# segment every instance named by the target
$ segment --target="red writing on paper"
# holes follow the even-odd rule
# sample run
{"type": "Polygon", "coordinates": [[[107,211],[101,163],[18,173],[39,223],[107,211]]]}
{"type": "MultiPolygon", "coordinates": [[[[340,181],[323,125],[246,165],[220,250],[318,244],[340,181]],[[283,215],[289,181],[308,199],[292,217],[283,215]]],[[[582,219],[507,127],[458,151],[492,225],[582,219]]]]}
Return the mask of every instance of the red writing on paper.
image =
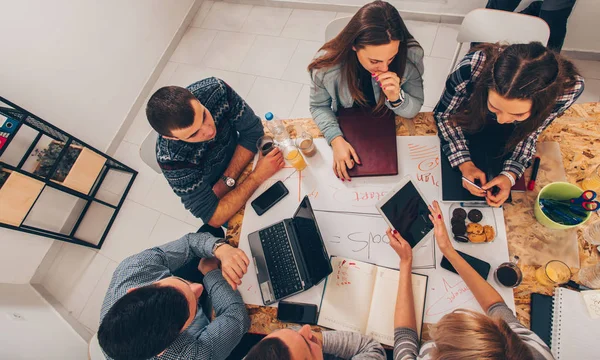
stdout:
{"type": "Polygon", "coordinates": [[[427,316],[433,316],[448,313],[458,308],[467,302],[473,300],[474,296],[465,283],[461,280],[452,285],[443,277],[444,292],[436,299],[433,302],[426,311],[427,316]]]}
{"type": "Polygon", "coordinates": [[[439,180],[433,174],[434,170],[439,167],[439,151],[437,146],[433,146],[409,144],[409,155],[412,160],[419,161],[417,168],[417,172],[416,177],[417,181],[427,183],[432,183],[434,186],[439,187],[439,180]]]}
{"type": "Polygon", "coordinates": [[[382,191],[372,191],[356,192],[357,191],[353,192],[354,197],[353,200],[357,202],[365,201],[374,200],[378,201],[386,195],[386,192],[382,191]]]}

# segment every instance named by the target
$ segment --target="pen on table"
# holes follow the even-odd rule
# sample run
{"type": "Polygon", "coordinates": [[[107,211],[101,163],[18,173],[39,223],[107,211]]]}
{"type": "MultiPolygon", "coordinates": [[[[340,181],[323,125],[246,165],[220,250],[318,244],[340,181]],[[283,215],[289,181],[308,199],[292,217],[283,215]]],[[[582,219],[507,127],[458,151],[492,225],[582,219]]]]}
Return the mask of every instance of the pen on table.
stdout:
{"type": "Polygon", "coordinates": [[[533,191],[534,189],[537,176],[539,168],[540,162],[540,158],[541,157],[537,156],[534,161],[532,172],[532,174],[529,182],[527,188],[529,191],[533,191]]]}
{"type": "Polygon", "coordinates": [[[468,179],[466,177],[462,176],[462,180],[475,187],[480,190],[484,191],[486,193],[488,192],[481,187],[476,184],[468,179]]]}

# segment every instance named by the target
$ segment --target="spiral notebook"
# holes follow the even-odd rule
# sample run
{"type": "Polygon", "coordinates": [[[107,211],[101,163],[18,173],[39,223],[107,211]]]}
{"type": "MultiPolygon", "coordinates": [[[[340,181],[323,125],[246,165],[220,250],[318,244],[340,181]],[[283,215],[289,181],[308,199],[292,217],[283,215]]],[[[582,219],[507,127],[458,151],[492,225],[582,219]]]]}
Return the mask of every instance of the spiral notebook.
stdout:
{"type": "Polygon", "coordinates": [[[599,358],[599,350],[594,344],[598,342],[600,331],[600,319],[593,319],[584,300],[582,293],[564,288],[557,288],[554,295],[552,309],[548,308],[549,316],[534,316],[534,312],[543,308],[544,298],[532,299],[532,310],[531,329],[543,339],[544,325],[550,328],[550,346],[552,353],[557,360],[565,359],[590,360],[595,360],[599,358]]]}

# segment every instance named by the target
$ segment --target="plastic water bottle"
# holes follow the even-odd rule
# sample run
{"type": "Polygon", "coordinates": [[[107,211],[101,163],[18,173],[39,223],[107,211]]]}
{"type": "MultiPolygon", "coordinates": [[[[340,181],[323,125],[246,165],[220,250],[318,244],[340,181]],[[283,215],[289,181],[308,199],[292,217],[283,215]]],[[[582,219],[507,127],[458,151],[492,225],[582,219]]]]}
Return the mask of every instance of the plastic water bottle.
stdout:
{"type": "Polygon", "coordinates": [[[290,141],[290,137],[283,123],[280,119],[276,119],[271,111],[265,114],[265,118],[267,122],[267,126],[272,133],[274,138],[277,143],[282,144],[290,141]]]}

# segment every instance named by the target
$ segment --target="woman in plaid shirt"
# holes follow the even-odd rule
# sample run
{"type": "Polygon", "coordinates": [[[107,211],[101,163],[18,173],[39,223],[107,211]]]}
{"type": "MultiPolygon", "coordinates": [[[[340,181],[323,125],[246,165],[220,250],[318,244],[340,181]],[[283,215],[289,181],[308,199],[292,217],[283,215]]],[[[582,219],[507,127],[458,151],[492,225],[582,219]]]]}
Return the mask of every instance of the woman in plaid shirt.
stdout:
{"type": "Polygon", "coordinates": [[[481,191],[463,181],[463,186],[475,195],[485,197],[490,206],[500,206],[506,201],[514,184],[524,173],[536,151],[536,143],[540,134],[557,117],[570,107],[583,92],[584,81],[573,64],[558,54],[550,50],[537,41],[529,44],[500,45],[496,44],[483,44],[464,57],[455,70],[447,79],[445,89],[434,111],[442,148],[452,167],[458,167],[464,177],[472,181],[480,181],[484,190],[496,187],[499,191],[481,191]],[[502,172],[493,179],[486,179],[485,173],[476,166],[471,158],[471,151],[482,151],[503,161],[502,172]]]}

